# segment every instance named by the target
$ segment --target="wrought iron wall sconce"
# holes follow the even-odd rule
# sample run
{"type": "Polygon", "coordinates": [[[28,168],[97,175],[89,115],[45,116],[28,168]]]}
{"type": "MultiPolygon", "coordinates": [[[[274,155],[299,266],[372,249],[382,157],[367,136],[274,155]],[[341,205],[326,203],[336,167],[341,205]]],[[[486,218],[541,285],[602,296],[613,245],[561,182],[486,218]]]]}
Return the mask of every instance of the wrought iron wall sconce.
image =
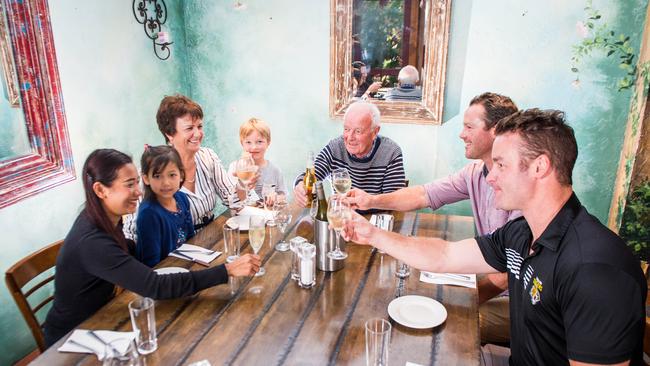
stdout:
{"type": "Polygon", "coordinates": [[[170,57],[171,51],[169,46],[174,43],[169,41],[169,33],[162,31],[162,25],[167,21],[167,9],[164,0],[133,0],[133,12],[138,23],[143,24],[145,33],[152,41],[155,55],[161,60],[165,60],[170,57]]]}

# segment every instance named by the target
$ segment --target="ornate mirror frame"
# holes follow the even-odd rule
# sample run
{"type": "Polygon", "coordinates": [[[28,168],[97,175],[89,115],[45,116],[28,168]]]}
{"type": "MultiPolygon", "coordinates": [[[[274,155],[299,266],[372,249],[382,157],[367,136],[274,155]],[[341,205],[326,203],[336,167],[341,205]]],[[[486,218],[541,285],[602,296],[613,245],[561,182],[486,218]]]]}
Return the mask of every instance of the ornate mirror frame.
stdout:
{"type": "MultiPolygon", "coordinates": [[[[444,101],[445,78],[451,8],[451,0],[422,0],[425,13],[425,22],[424,37],[426,46],[424,56],[423,72],[421,76],[423,92],[421,102],[399,102],[373,101],[380,109],[383,122],[427,124],[441,124],[444,101]]],[[[352,34],[353,0],[330,0],[330,100],[329,104],[330,118],[341,118],[351,101],[352,87],[352,34]]]]}
{"type": "Polygon", "coordinates": [[[53,187],[75,179],[75,174],[64,109],[48,6],[46,0],[0,0],[2,8],[6,14],[8,34],[13,52],[13,60],[16,70],[21,101],[31,149],[31,153],[0,161],[0,209],[53,187]]]}

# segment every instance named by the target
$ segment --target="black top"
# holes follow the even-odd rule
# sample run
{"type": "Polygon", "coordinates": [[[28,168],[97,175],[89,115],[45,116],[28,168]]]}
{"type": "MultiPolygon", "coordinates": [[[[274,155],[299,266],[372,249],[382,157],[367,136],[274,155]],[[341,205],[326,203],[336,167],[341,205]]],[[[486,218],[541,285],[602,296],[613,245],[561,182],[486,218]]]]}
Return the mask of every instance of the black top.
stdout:
{"type": "Polygon", "coordinates": [[[44,326],[45,340],[49,347],[111,300],[116,285],[144,296],[156,299],[167,299],[191,295],[203,289],[229,281],[224,264],[209,269],[184,273],[157,275],[151,268],[140,262],[123,250],[113,238],[94,224],[84,210],[80,213],[66,238],[57,258],[55,270],[55,288],[53,305],[47,315],[44,326]]]}
{"type": "Polygon", "coordinates": [[[605,227],[582,206],[574,193],[533,245],[534,253],[529,255],[532,233],[524,217],[513,220],[491,234],[476,238],[485,260],[496,270],[508,273],[510,296],[511,338],[511,365],[569,365],[568,359],[589,363],[610,364],[631,359],[631,365],[641,364],[645,318],[645,305],[647,284],[639,264],[621,238],[605,227]]]}

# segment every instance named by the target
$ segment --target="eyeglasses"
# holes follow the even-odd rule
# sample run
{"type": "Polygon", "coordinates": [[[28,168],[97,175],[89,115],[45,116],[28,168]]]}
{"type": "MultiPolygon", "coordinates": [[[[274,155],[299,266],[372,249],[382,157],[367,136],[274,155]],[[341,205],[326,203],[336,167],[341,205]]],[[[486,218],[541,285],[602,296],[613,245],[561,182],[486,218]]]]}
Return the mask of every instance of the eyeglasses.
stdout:
{"type": "Polygon", "coordinates": [[[356,129],[344,128],[344,134],[347,134],[351,133],[355,135],[356,136],[360,136],[366,133],[367,131],[367,129],[363,129],[357,128],[356,129]]]}

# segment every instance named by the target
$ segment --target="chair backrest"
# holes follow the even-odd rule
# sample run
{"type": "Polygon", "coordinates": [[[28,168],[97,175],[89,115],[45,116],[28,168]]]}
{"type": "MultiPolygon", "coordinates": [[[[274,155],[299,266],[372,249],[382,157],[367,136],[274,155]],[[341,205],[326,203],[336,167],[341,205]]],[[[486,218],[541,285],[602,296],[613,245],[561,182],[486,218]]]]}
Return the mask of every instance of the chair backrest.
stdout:
{"type": "Polygon", "coordinates": [[[35,306],[33,308],[28,301],[29,296],[42,287],[54,279],[54,275],[49,276],[23,292],[23,287],[38,275],[55,266],[57,256],[64,240],[60,240],[33,253],[19,261],[6,271],[5,280],[8,288],[31,331],[40,350],[45,351],[45,344],[42,326],[36,317],[37,312],[52,300],[54,296],[50,296],[35,306]]]}

